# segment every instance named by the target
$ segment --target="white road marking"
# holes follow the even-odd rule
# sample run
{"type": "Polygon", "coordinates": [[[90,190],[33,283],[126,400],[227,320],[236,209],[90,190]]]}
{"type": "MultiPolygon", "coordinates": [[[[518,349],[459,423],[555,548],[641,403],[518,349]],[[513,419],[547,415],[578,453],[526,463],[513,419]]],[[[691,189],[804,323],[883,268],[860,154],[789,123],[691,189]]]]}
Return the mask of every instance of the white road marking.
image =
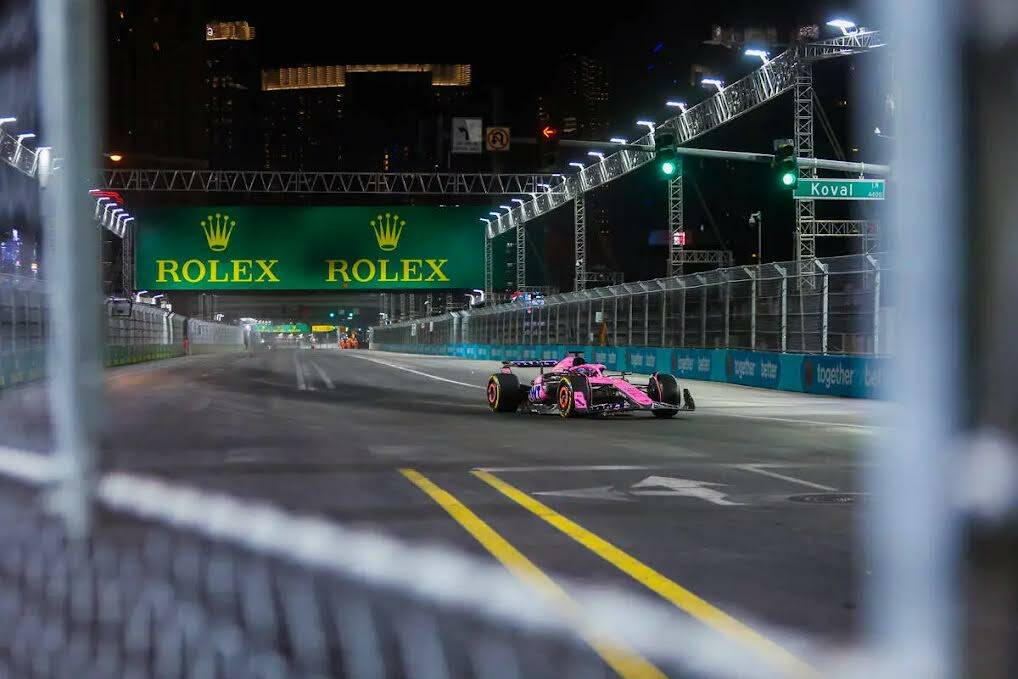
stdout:
{"type": "Polygon", "coordinates": [[[321,378],[329,390],[336,388],[333,382],[319,365],[312,361],[307,362],[312,366],[321,378]]]}
{"type": "Polygon", "coordinates": [[[351,357],[368,361],[421,376],[444,382],[475,388],[484,389],[485,387],[480,385],[462,382],[423,372],[396,364],[364,356],[354,355],[351,357]]]}
{"type": "Polygon", "coordinates": [[[531,495],[555,496],[581,499],[632,502],[636,501],[625,493],[617,490],[612,486],[604,486],[600,487],[582,488],[569,490],[549,491],[544,491],[532,492],[531,495]]]}
{"type": "MultiPolygon", "coordinates": [[[[757,420],[773,421],[807,425],[855,429],[873,433],[882,428],[874,425],[866,425],[825,421],[808,420],[767,416],[751,415],[733,413],[717,412],[712,414],[727,417],[732,417],[757,420]]],[[[700,407],[701,412],[710,412],[708,407],[700,407]]]]}
{"type": "Polygon", "coordinates": [[[670,477],[650,476],[634,485],[630,488],[664,488],[668,490],[629,490],[632,495],[646,495],[657,496],[666,495],[688,497],[699,499],[718,505],[731,506],[744,504],[727,500],[726,494],[709,486],[725,486],[726,484],[670,477]]]}
{"type": "Polygon", "coordinates": [[[744,465],[734,465],[735,468],[775,478],[797,484],[821,490],[833,492],[841,492],[835,488],[803,479],[782,474],[767,470],[751,464],[744,465]]]}
{"type": "Polygon", "coordinates": [[[473,469],[494,473],[499,472],[533,472],[556,471],[616,471],[665,469],[669,466],[655,465],[563,465],[553,466],[527,466],[505,467],[477,467],[473,469]]]}
{"type": "Polygon", "coordinates": [[[296,378],[299,390],[307,390],[307,386],[303,372],[299,360],[299,354],[295,352],[294,355],[296,378]]]}

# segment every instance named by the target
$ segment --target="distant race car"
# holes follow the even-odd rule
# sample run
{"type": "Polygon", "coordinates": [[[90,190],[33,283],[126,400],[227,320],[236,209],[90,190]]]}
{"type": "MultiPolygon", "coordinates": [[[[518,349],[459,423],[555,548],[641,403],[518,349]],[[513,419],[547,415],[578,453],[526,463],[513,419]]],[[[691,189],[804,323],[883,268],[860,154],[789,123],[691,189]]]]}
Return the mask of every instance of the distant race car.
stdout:
{"type": "Polygon", "coordinates": [[[561,360],[538,360],[504,361],[501,370],[490,377],[487,386],[487,402],[493,412],[512,412],[521,411],[540,414],[557,413],[563,417],[609,415],[635,411],[648,411],[657,417],[672,417],[681,410],[691,411],[695,409],[695,403],[687,388],[680,391],[677,379],[669,373],[653,373],[645,386],[631,383],[623,373],[609,375],[604,364],[587,363],[578,350],[561,360]],[[519,378],[512,372],[512,368],[540,368],[540,374],[527,385],[521,385],[519,378]]]}

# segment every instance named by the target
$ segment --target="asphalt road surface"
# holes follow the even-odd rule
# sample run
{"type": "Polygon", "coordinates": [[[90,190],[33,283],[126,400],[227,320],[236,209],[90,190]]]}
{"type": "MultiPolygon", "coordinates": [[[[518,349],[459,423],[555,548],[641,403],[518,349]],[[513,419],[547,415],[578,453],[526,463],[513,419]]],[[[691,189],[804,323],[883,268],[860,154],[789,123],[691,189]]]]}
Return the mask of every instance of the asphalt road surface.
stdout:
{"type": "MultiPolygon", "coordinates": [[[[438,541],[491,559],[470,529],[483,522],[543,570],[588,582],[609,583],[670,601],[695,618],[721,613],[751,626],[755,620],[840,642],[857,638],[860,574],[866,571],[858,535],[862,454],[876,430],[871,421],[886,404],[687,381],[699,409],[664,421],[640,414],[593,420],[489,412],[482,387],[497,363],[366,351],[276,350],[263,353],[177,359],[109,371],[109,427],[105,434],[104,467],[164,477],[220,491],[266,499],[292,510],[322,514],[342,522],[368,526],[412,540],[438,541]]],[[[42,389],[30,386],[8,392],[1,405],[7,443],[46,449],[42,389]]]]}

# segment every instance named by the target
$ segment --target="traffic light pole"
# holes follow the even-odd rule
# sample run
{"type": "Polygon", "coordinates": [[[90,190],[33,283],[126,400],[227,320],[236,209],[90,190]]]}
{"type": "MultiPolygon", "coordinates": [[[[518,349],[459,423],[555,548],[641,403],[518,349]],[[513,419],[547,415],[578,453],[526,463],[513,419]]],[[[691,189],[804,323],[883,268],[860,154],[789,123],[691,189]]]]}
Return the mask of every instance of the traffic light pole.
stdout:
{"type": "Polygon", "coordinates": [[[684,260],[682,254],[683,245],[678,242],[679,234],[684,230],[683,203],[682,163],[681,159],[676,159],[676,169],[675,176],[668,183],[668,212],[669,234],[668,251],[669,255],[668,268],[668,276],[678,276],[684,273],[684,260]]]}
{"type": "Polygon", "coordinates": [[[575,270],[574,291],[584,290],[586,286],[586,231],[585,208],[585,194],[579,193],[574,200],[574,228],[575,270]]]}

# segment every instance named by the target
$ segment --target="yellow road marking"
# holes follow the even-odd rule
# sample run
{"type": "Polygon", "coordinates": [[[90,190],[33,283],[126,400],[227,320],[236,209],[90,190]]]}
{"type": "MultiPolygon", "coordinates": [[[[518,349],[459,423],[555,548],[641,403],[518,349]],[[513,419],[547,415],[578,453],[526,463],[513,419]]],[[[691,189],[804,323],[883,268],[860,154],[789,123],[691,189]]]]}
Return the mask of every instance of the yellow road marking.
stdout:
{"type": "MultiPolygon", "coordinates": [[[[455,497],[415,470],[403,468],[399,470],[401,474],[426,494],[441,507],[514,575],[534,587],[560,606],[568,619],[582,626],[582,613],[576,603],[548,576],[516,548],[455,497]]],[[[624,679],[668,679],[659,669],[641,656],[610,641],[600,638],[596,634],[581,629],[580,633],[602,659],[624,679]]]]}
{"type": "Polygon", "coordinates": [[[711,628],[753,649],[779,667],[797,676],[819,676],[818,672],[785,649],[617,547],[508,483],[486,471],[474,470],[472,474],[607,561],[652,591],[711,628]]]}

